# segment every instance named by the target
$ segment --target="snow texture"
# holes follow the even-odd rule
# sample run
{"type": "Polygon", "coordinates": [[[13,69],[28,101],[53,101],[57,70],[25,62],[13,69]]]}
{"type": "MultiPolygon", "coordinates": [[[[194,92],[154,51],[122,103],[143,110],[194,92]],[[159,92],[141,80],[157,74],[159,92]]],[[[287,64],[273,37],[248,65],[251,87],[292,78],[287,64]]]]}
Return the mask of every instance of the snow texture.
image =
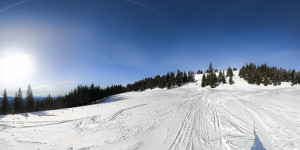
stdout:
{"type": "Polygon", "coordinates": [[[278,149],[293,150],[300,149],[300,85],[293,86],[283,82],[281,86],[264,86],[250,85],[238,77],[235,70],[234,85],[222,84],[214,89],[201,87],[201,75],[196,75],[196,82],[169,90],[165,89],[155,89],[142,92],[130,92],[116,95],[98,104],[81,107],[31,113],[27,116],[23,114],[0,116],[0,149],[101,149],[106,150],[110,149],[123,150],[148,149],[176,150],[189,149],[222,149],[226,150],[255,149],[266,149],[274,150],[278,149]]]}

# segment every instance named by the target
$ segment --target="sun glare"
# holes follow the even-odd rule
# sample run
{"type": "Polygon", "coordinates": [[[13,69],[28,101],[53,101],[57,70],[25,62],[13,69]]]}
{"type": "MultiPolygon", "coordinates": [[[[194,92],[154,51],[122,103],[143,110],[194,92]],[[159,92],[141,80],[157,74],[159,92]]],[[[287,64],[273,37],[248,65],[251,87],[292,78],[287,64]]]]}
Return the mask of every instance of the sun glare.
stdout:
{"type": "Polygon", "coordinates": [[[5,82],[17,82],[21,80],[27,79],[31,75],[33,67],[33,65],[32,61],[28,55],[27,53],[16,53],[12,54],[3,56],[0,57],[0,75],[5,82]]]}

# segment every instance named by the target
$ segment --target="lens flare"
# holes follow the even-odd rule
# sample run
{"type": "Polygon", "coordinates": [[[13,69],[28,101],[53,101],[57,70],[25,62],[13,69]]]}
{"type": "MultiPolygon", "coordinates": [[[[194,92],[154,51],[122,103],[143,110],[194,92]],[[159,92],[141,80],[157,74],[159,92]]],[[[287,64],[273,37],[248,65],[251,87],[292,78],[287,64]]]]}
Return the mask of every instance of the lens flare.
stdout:
{"type": "Polygon", "coordinates": [[[29,78],[33,70],[33,63],[31,59],[28,54],[29,53],[14,53],[6,55],[0,57],[0,76],[2,79],[4,81],[8,83],[21,81],[29,78]]]}

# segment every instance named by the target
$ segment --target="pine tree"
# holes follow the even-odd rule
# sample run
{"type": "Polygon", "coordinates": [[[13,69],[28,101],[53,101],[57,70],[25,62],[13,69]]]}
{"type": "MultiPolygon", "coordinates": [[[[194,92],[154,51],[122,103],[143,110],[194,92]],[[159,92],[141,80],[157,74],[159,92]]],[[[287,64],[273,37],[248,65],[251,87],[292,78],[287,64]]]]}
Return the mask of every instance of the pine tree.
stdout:
{"type": "Polygon", "coordinates": [[[216,75],[214,71],[213,73],[210,74],[210,86],[211,88],[215,88],[217,85],[218,80],[216,75]]]}
{"type": "Polygon", "coordinates": [[[296,83],[299,84],[300,84],[300,72],[298,72],[296,76],[296,83]]]}
{"type": "Polygon", "coordinates": [[[19,108],[19,103],[17,95],[17,94],[16,92],[14,99],[14,103],[13,107],[14,113],[18,113],[20,111],[19,108]]]}
{"type": "Polygon", "coordinates": [[[184,70],[183,80],[183,84],[187,83],[188,81],[188,77],[185,71],[184,70]]]}
{"type": "Polygon", "coordinates": [[[295,82],[296,84],[295,79],[295,70],[292,70],[291,75],[290,79],[291,77],[291,85],[294,86],[295,82]]]}
{"type": "Polygon", "coordinates": [[[226,79],[224,71],[223,70],[222,77],[222,83],[226,83],[226,79]]]}
{"type": "Polygon", "coordinates": [[[230,65],[227,70],[226,78],[227,77],[233,76],[233,72],[231,68],[230,69],[230,65]]]}
{"type": "Polygon", "coordinates": [[[182,72],[179,71],[179,69],[177,70],[176,79],[176,84],[179,88],[182,84],[182,72]]]}
{"type": "Polygon", "coordinates": [[[246,76],[246,68],[244,66],[239,70],[239,74],[238,74],[240,78],[244,78],[245,80],[246,76]]]}
{"type": "Polygon", "coordinates": [[[19,100],[17,100],[19,108],[18,109],[18,113],[20,113],[24,112],[24,108],[23,101],[22,91],[20,87],[17,93],[17,99],[19,100]]]}
{"type": "Polygon", "coordinates": [[[172,87],[171,80],[168,80],[167,83],[167,89],[170,89],[172,87]]]}
{"type": "Polygon", "coordinates": [[[210,63],[209,66],[208,70],[206,72],[208,73],[212,73],[214,70],[212,63],[210,63]]]}
{"type": "Polygon", "coordinates": [[[6,90],[5,88],[4,90],[2,104],[2,109],[1,110],[3,115],[8,114],[10,112],[10,108],[7,95],[6,90]]]}
{"type": "Polygon", "coordinates": [[[194,82],[195,80],[194,72],[193,71],[189,71],[188,74],[188,82],[194,82]]]}
{"type": "Polygon", "coordinates": [[[169,89],[173,86],[172,85],[170,77],[170,73],[167,73],[166,77],[167,85],[167,89],[169,89]]]}
{"type": "Polygon", "coordinates": [[[229,79],[229,83],[231,86],[234,82],[232,78],[232,76],[230,76],[229,79]]]}
{"type": "Polygon", "coordinates": [[[153,89],[155,85],[154,84],[154,80],[152,78],[149,78],[145,79],[145,80],[147,88],[152,89],[153,89]]]}
{"type": "Polygon", "coordinates": [[[29,112],[35,111],[34,110],[34,102],[33,97],[32,90],[29,84],[27,91],[26,100],[26,111],[29,112]]]}
{"type": "Polygon", "coordinates": [[[211,74],[209,72],[206,77],[206,78],[205,82],[206,80],[205,85],[208,86],[210,85],[211,78],[211,74]]]}
{"type": "Polygon", "coordinates": [[[267,86],[269,82],[267,77],[265,75],[263,79],[264,86],[267,86]]]}
{"type": "Polygon", "coordinates": [[[206,85],[206,78],[205,74],[203,74],[201,84],[202,87],[205,87],[206,85]]]}
{"type": "Polygon", "coordinates": [[[213,73],[214,79],[214,87],[216,87],[218,83],[218,78],[215,72],[213,73]]]}
{"type": "Polygon", "coordinates": [[[163,75],[160,80],[159,87],[160,89],[161,87],[161,89],[166,87],[167,84],[166,75],[163,75]]]}
{"type": "Polygon", "coordinates": [[[38,99],[36,102],[35,111],[39,111],[40,109],[40,101],[38,99]]]}
{"type": "Polygon", "coordinates": [[[171,86],[174,87],[176,84],[175,73],[173,72],[171,72],[170,75],[171,86]]]}
{"type": "Polygon", "coordinates": [[[40,100],[40,108],[39,109],[40,111],[45,109],[44,103],[43,99],[41,102],[40,100]]]}
{"type": "Polygon", "coordinates": [[[218,75],[218,82],[221,83],[222,83],[223,79],[223,75],[221,71],[220,71],[218,75]]]}
{"type": "MultiPolygon", "coordinates": [[[[44,99],[45,102],[45,106],[47,110],[48,108],[48,110],[53,108],[53,100],[50,94],[44,99]]],[[[85,93],[85,94],[82,95],[83,98],[81,99],[85,99],[88,95],[87,89],[84,89],[87,87],[83,87],[83,89],[85,93]]],[[[83,105],[86,105],[87,103],[88,102],[83,102],[83,105]]]]}
{"type": "Polygon", "coordinates": [[[160,77],[161,79],[160,75],[156,75],[154,80],[155,84],[155,87],[159,87],[160,77]]]}
{"type": "Polygon", "coordinates": [[[262,81],[262,79],[260,74],[257,70],[255,73],[255,78],[257,86],[258,84],[259,86],[262,81]]]}
{"type": "Polygon", "coordinates": [[[16,94],[15,94],[13,107],[14,113],[19,113],[23,112],[23,105],[22,98],[23,100],[22,96],[22,92],[20,87],[18,91],[16,94]]]}
{"type": "Polygon", "coordinates": [[[202,71],[199,69],[197,72],[197,74],[202,74],[202,71]]]}

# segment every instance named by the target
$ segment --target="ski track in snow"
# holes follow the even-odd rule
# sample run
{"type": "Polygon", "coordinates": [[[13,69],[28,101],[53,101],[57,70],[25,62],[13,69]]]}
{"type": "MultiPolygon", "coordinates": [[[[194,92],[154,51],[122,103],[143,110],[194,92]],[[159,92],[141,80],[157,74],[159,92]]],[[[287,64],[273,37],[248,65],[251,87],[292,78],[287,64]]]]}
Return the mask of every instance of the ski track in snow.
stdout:
{"type": "Polygon", "coordinates": [[[102,103],[81,107],[32,113],[26,119],[25,115],[9,115],[0,117],[0,149],[111,149],[124,150],[147,149],[167,149],[171,150],[194,149],[203,149],[207,150],[222,149],[226,150],[233,149],[248,149],[255,148],[255,140],[266,149],[300,149],[300,101],[299,97],[300,89],[298,85],[293,87],[285,83],[276,87],[270,86],[266,87],[262,86],[250,85],[238,77],[235,71],[234,85],[221,85],[214,89],[200,87],[201,75],[196,75],[196,83],[187,84],[181,87],[169,90],[163,89],[155,89],[142,92],[130,92],[111,97],[111,103],[102,103]],[[116,98],[121,100],[112,100],[116,98]]]}

